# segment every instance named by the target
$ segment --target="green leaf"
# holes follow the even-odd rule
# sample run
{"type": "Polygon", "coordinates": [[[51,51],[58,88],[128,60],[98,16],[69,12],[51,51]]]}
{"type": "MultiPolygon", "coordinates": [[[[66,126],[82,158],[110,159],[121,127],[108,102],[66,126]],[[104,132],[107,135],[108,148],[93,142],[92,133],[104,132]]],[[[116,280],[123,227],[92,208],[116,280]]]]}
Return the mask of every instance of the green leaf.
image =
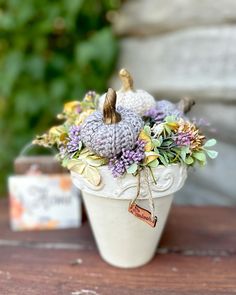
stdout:
{"type": "Polygon", "coordinates": [[[159,155],[160,152],[159,151],[157,148],[154,148],[154,152],[159,155]]]}
{"type": "Polygon", "coordinates": [[[201,162],[205,162],[206,160],[206,156],[204,152],[194,152],[192,155],[193,157],[201,162]]]}
{"type": "Polygon", "coordinates": [[[166,147],[171,145],[173,142],[173,140],[164,140],[162,144],[162,146],[166,147]]]}
{"type": "Polygon", "coordinates": [[[166,162],[169,163],[169,159],[167,153],[165,152],[164,151],[163,155],[165,159],[166,162]]]}
{"type": "Polygon", "coordinates": [[[184,162],[188,165],[190,165],[194,163],[194,159],[190,156],[189,156],[185,158],[184,162]]]}
{"type": "Polygon", "coordinates": [[[205,166],[206,165],[206,161],[199,161],[197,160],[200,166],[205,166]]]}
{"type": "Polygon", "coordinates": [[[165,122],[169,123],[176,122],[176,116],[172,115],[173,116],[169,116],[165,117],[165,122]]]}
{"type": "Polygon", "coordinates": [[[184,162],[186,158],[186,156],[189,152],[189,147],[182,147],[181,150],[180,155],[183,160],[184,162]]]}
{"type": "Polygon", "coordinates": [[[210,147],[214,146],[217,142],[215,139],[209,139],[204,145],[204,147],[210,147]]]}
{"type": "Polygon", "coordinates": [[[144,166],[145,165],[147,165],[148,164],[159,157],[159,154],[158,154],[154,152],[145,152],[144,166]]]}
{"type": "Polygon", "coordinates": [[[182,149],[187,153],[191,152],[190,151],[190,150],[189,146],[182,147],[182,149]]]}
{"type": "Polygon", "coordinates": [[[180,155],[181,151],[181,149],[179,148],[175,148],[177,147],[170,149],[178,155],[180,155]]]}
{"type": "Polygon", "coordinates": [[[173,159],[175,156],[175,154],[171,152],[167,151],[166,154],[167,155],[169,159],[173,159]]]}
{"type": "Polygon", "coordinates": [[[181,149],[181,151],[180,155],[183,160],[184,162],[186,158],[186,151],[183,149],[181,149]]]}
{"type": "Polygon", "coordinates": [[[211,159],[215,159],[218,155],[218,152],[213,150],[206,150],[207,154],[211,159]]]}
{"type": "Polygon", "coordinates": [[[159,164],[159,162],[156,158],[155,160],[149,163],[148,166],[152,168],[156,168],[159,164]]]}
{"type": "Polygon", "coordinates": [[[150,126],[145,125],[144,128],[144,132],[148,135],[150,136],[151,132],[150,126]]]}
{"type": "Polygon", "coordinates": [[[162,142],[160,140],[156,139],[152,139],[152,142],[155,147],[160,147],[162,142]]]}
{"type": "Polygon", "coordinates": [[[168,136],[169,135],[171,134],[171,130],[166,124],[165,127],[164,126],[166,133],[167,131],[168,136]]]}
{"type": "Polygon", "coordinates": [[[128,174],[132,174],[136,172],[138,168],[138,165],[135,163],[133,163],[133,164],[129,166],[126,170],[128,174]]]}
{"type": "Polygon", "coordinates": [[[159,158],[161,162],[164,166],[168,166],[168,164],[164,156],[160,155],[159,154],[159,158]]]}

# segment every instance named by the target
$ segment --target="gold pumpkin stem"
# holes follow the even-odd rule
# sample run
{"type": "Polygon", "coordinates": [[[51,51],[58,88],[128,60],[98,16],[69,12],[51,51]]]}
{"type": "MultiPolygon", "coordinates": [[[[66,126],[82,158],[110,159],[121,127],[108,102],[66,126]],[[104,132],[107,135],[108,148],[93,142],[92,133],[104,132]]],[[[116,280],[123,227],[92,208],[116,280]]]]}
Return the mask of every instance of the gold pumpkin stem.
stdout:
{"type": "Polygon", "coordinates": [[[107,92],[103,108],[103,120],[105,124],[115,124],[121,121],[121,116],[116,110],[116,92],[111,88],[109,88],[107,92]]]}
{"type": "Polygon", "coordinates": [[[122,87],[120,91],[124,92],[129,91],[134,89],[133,86],[133,79],[130,73],[125,69],[121,69],[119,73],[119,76],[122,82],[122,87]]]}

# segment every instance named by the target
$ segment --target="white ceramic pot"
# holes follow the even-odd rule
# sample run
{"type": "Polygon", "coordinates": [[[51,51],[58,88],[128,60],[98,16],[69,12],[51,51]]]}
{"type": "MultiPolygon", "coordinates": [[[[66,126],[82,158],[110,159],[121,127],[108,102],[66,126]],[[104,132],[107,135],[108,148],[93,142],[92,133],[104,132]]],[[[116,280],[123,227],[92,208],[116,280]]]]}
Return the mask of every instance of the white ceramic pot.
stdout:
{"type": "MultiPolygon", "coordinates": [[[[90,222],[96,241],[99,251],[103,259],[110,264],[118,267],[129,268],[141,266],[150,261],[154,255],[167,219],[173,198],[173,194],[182,187],[186,179],[187,175],[186,167],[178,164],[174,164],[167,167],[160,166],[152,170],[158,184],[154,184],[153,179],[148,175],[150,186],[155,207],[155,214],[158,219],[156,227],[152,227],[128,212],[129,203],[137,195],[137,177],[130,175],[126,175],[120,178],[114,178],[106,165],[99,168],[102,177],[102,181],[100,185],[95,187],[89,183],[77,173],[71,172],[73,182],[81,191],[90,222]]],[[[141,172],[141,193],[137,201],[138,205],[149,210],[148,191],[143,174],[141,172]]]]}

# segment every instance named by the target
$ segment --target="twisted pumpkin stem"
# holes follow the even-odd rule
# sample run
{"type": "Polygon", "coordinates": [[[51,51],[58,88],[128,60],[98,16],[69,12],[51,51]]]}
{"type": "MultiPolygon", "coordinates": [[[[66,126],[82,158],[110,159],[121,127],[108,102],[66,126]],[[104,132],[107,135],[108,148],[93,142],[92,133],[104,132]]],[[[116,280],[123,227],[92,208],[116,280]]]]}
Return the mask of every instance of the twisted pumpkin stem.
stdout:
{"type": "Polygon", "coordinates": [[[195,105],[195,101],[191,98],[187,97],[185,97],[181,99],[178,104],[179,109],[184,113],[186,113],[190,111],[193,105],[195,105]]]}
{"type": "Polygon", "coordinates": [[[119,73],[119,76],[122,82],[122,87],[120,91],[124,92],[129,91],[134,89],[133,86],[133,79],[130,73],[125,69],[121,69],[119,73]]]}
{"type": "Polygon", "coordinates": [[[116,110],[116,92],[111,88],[109,88],[107,92],[103,108],[103,120],[105,124],[115,124],[121,121],[121,116],[116,110]]]}

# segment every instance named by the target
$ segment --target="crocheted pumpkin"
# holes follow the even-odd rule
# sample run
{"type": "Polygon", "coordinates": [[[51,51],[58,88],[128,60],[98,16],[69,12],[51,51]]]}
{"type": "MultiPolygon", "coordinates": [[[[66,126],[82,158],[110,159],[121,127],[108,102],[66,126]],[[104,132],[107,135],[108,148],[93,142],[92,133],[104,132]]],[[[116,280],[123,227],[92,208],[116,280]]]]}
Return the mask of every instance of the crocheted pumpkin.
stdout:
{"type": "Polygon", "coordinates": [[[143,126],[143,122],[141,118],[137,114],[132,111],[119,106],[116,109],[116,93],[113,89],[109,88],[106,97],[104,104],[103,111],[96,111],[86,119],[85,123],[81,126],[81,139],[85,146],[100,156],[108,158],[111,158],[122,152],[122,149],[132,149],[143,126]]]}
{"type": "Polygon", "coordinates": [[[179,117],[184,117],[184,113],[185,114],[190,111],[192,107],[195,103],[193,99],[188,97],[184,97],[176,104],[171,102],[167,100],[161,100],[156,102],[156,109],[161,112],[166,116],[170,116],[173,115],[178,118],[179,117]]]}
{"type": "MultiPolygon", "coordinates": [[[[134,90],[133,85],[133,80],[129,72],[125,69],[121,69],[119,73],[120,78],[122,82],[122,88],[118,91],[117,92],[117,106],[121,106],[128,109],[132,110],[141,116],[145,115],[146,112],[150,109],[154,107],[155,107],[155,99],[147,92],[143,90],[134,90]]],[[[99,102],[99,106],[98,106],[100,110],[102,109],[105,99],[106,94],[105,94],[100,97],[99,102]]]]}

